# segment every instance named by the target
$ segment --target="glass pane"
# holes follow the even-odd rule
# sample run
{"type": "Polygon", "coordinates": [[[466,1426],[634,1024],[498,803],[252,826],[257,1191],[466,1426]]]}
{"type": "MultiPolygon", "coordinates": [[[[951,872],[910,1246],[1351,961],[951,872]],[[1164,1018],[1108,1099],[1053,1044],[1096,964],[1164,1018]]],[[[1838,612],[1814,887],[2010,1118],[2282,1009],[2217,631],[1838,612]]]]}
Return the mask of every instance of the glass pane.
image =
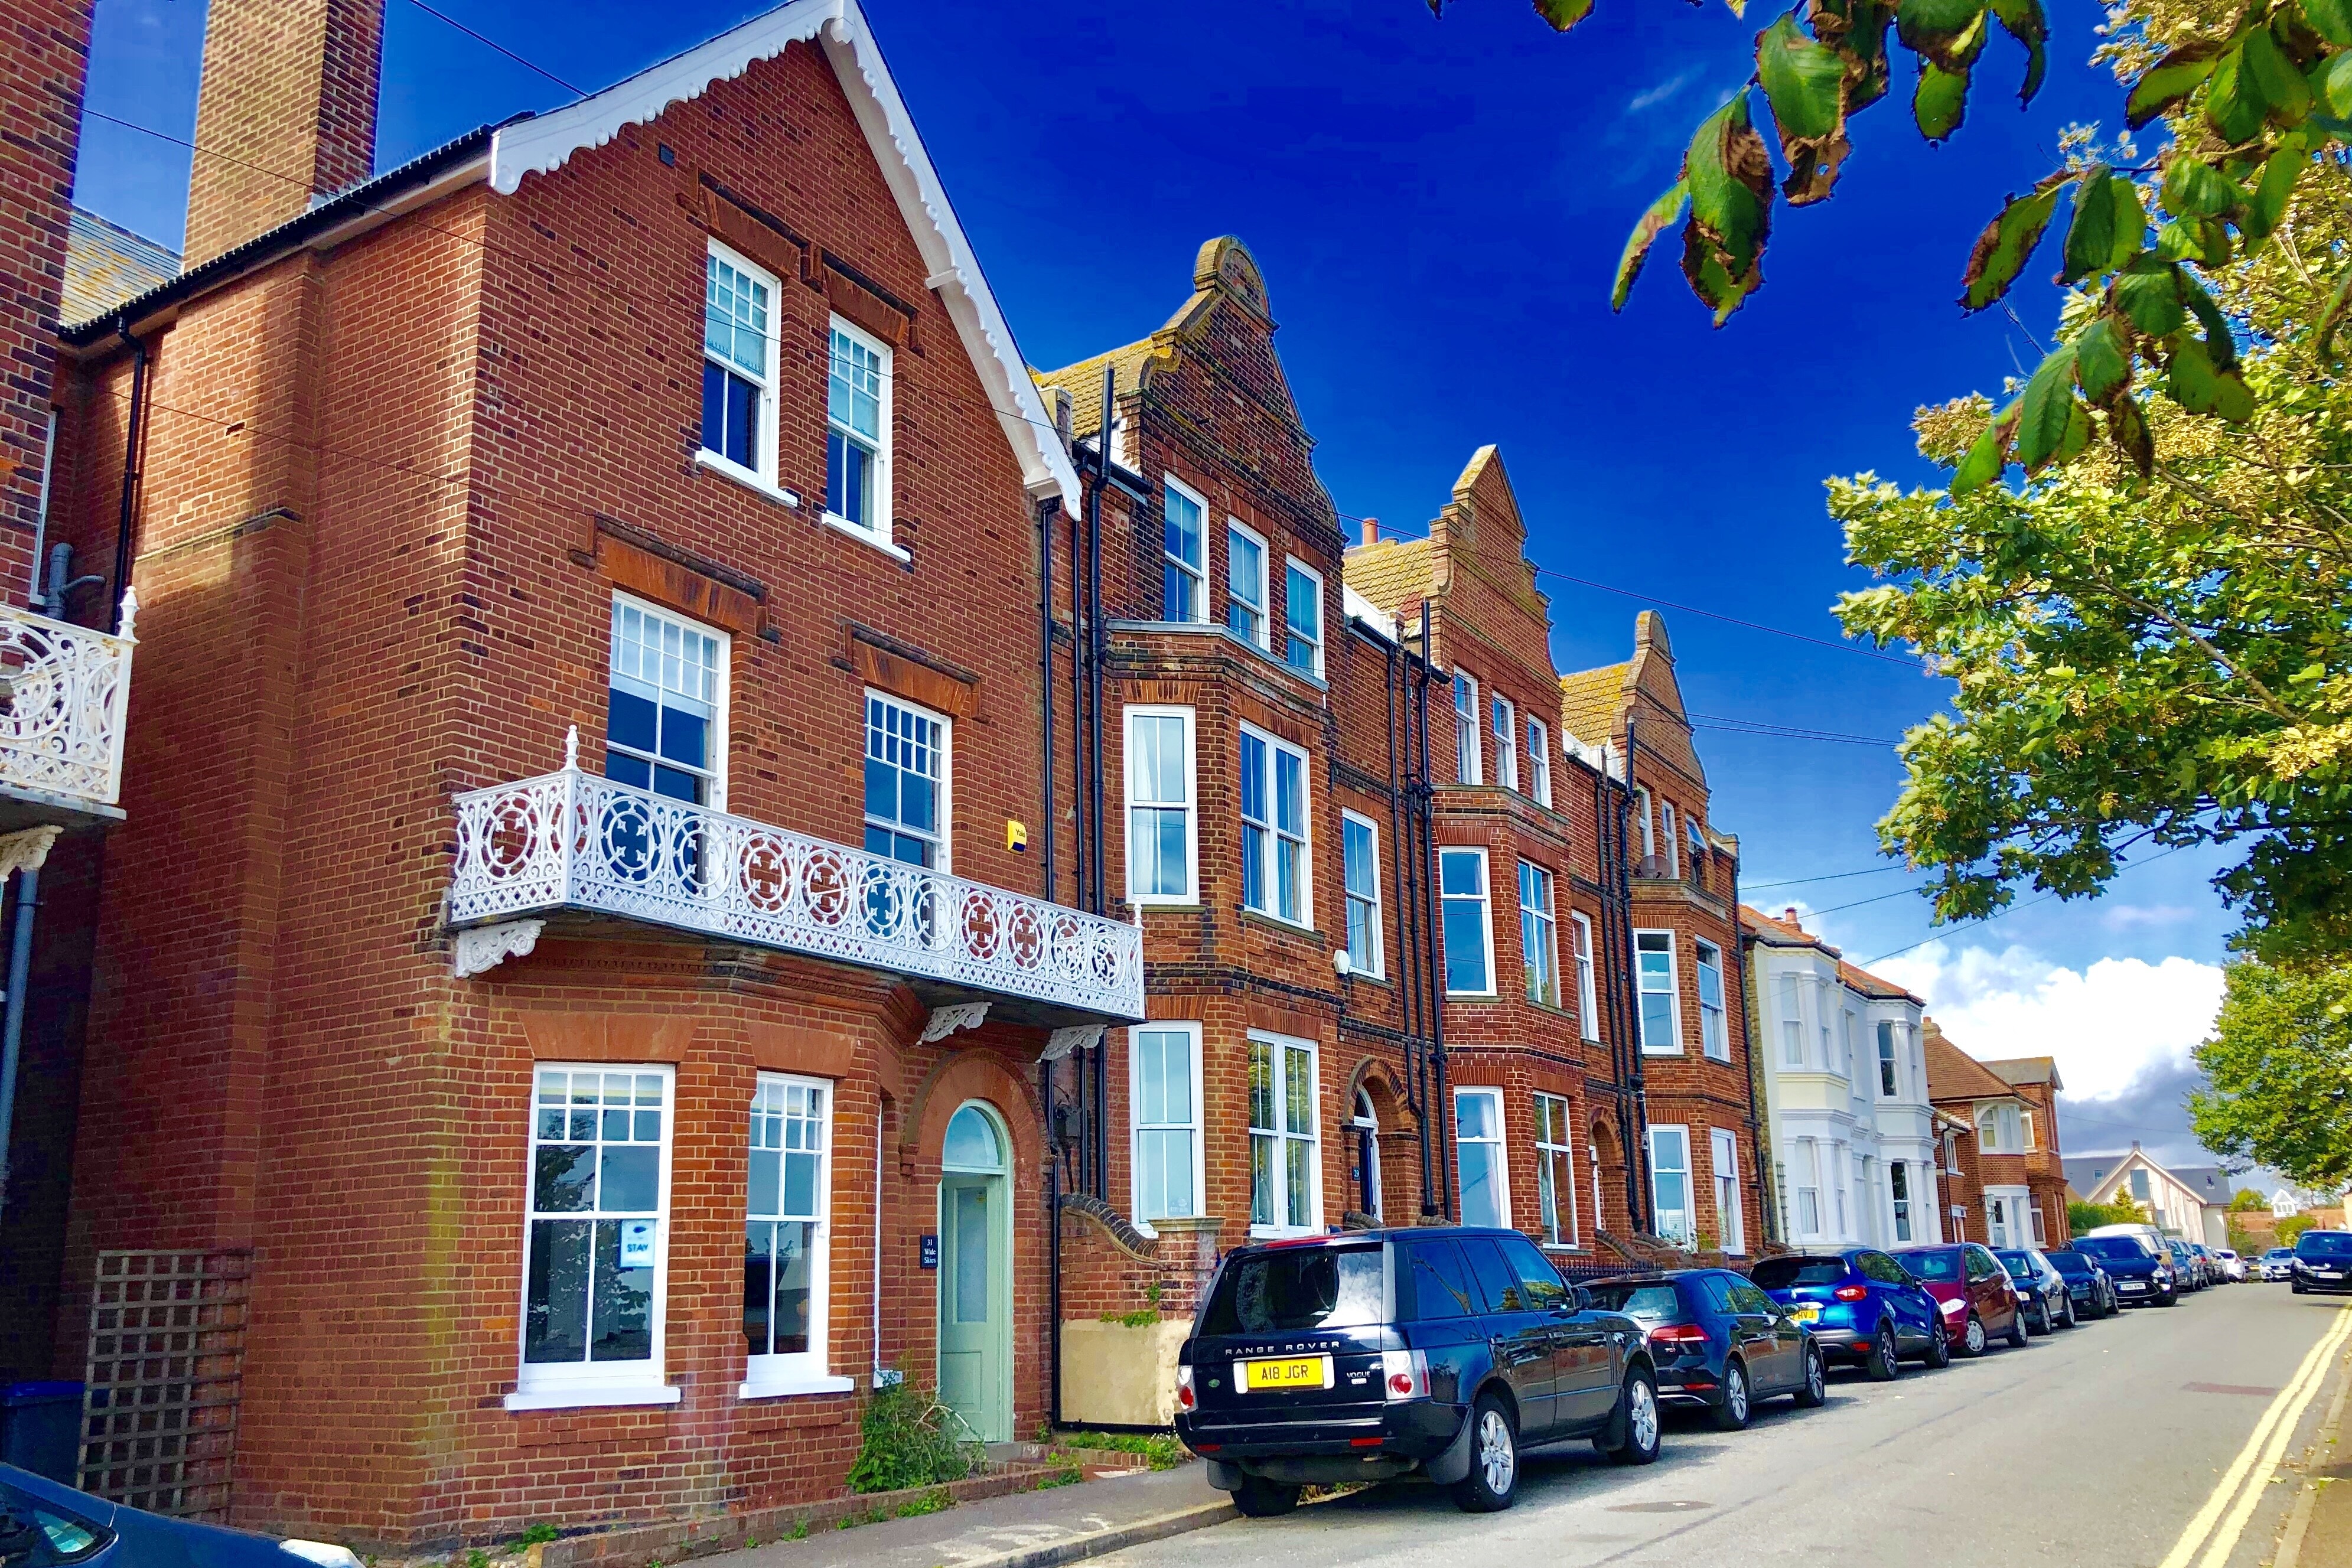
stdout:
{"type": "Polygon", "coordinates": [[[772,1351],[776,1354],[800,1354],[809,1350],[813,1327],[814,1225],[809,1223],[784,1223],[775,1226],[775,1280],[772,1351]]]}
{"type": "Polygon", "coordinates": [[[1348,891],[1367,897],[1373,896],[1377,884],[1373,831],[1367,825],[1350,819],[1343,819],[1344,880],[1348,891]]]}
{"type": "Polygon", "coordinates": [[[1167,554],[1197,570],[1201,564],[1202,511],[1200,506],[1186,496],[1171,487],[1164,488],[1165,537],[1164,549],[1167,554]]]}
{"type": "Polygon", "coordinates": [[[597,1207],[603,1213],[647,1213],[656,1209],[658,1194],[658,1147],[631,1145],[624,1146],[605,1146],[602,1152],[601,1176],[597,1207]]]}
{"type": "Polygon", "coordinates": [[[1311,1176],[1309,1167],[1313,1145],[1305,1139],[1285,1139],[1287,1160],[1286,1196],[1286,1225],[1302,1228],[1310,1223],[1311,1176]]]}
{"type": "Polygon", "coordinates": [[[952,1288],[952,1319],[959,1323],[983,1323],[989,1321],[989,1233],[986,1188],[977,1186],[960,1186],[951,1190],[951,1222],[955,1252],[952,1288]]]}
{"type": "Polygon", "coordinates": [[[1277,827],[1282,833],[1296,838],[1304,838],[1306,831],[1306,791],[1303,756],[1288,751],[1277,751],[1276,755],[1277,827]]]}
{"type": "Polygon", "coordinates": [[[590,1222],[583,1220],[536,1220],[530,1225],[524,1330],[524,1361],[533,1364],[579,1362],[585,1359],[586,1311],[588,1303],[590,1222]]]}
{"type": "Polygon", "coordinates": [[[1457,1136],[1463,1140],[1490,1140],[1499,1137],[1495,1096],[1484,1093],[1463,1092],[1456,1098],[1457,1136]]]}
{"type": "Polygon", "coordinates": [[[944,1140],[943,1162],[957,1168],[992,1171],[1002,1168],[1003,1157],[997,1134],[988,1116],[973,1105],[961,1108],[951,1120],[944,1140]]]}
{"type": "Polygon", "coordinates": [[[1303,923],[1306,915],[1304,898],[1304,844],[1285,837],[1277,841],[1277,879],[1276,909],[1284,919],[1303,923]]]}
{"type": "Polygon", "coordinates": [[[831,333],[831,371],[828,388],[828,413],[830,420],[870,442],[880,441],[879,401],[882,383],[882,354],[836,327],[831,333]]]}
{"type": "Polygon", "coordinates": [[[533,1210],[543,1214],[590,1210],[595,1206],[593,1145],[541,1145],[534,1153],[533,1210]]]}
{"type": "Polygon", "coordinates": [[[1483,906],[1476,900],[1447,899],[1444,905],[1444,919],[1447,990],[1455,992],[1482,993],[1491,989],[1485,949],[1483,906]]]}
{"type": "Polygon", "coordinates": [[[1288,565],[1286,573],[1286,619],[1290,631],[1308,643],[1320,643],[1320,591],[1314,580],[1296,566],[1288,565]]]}
{"type": "Polygon", "coordinates": [[[748,1213],[754,1216],[772,1216],[778,1214],[781,1196],[781,1154],[772,1151],[755,1149],[750,1156],[748,1177],[748,1213]]]}
{"type": "Polygon", "coordinates": [[[1285,1131],[1293,1134],[1312,1134],[1317,1127],[1314,1109],[1311,1055],[1306,1049],[1289,1046],[1286,1051],[1285,1087],[1286,1109],[1285,1131]]]}
{"type": "Polygon", "coordinates": [[[750,1355],[771,1354],[770,1337],[773,1288],[774,1224],[756,1221],[747,1224],[744,1256],[743,1328],[750,1355]]]}
{"type": "Polygon", "coordinates": [[[653,1277],[653,1267],[622,1268],[620,1260],[623,1226],[652,1222],[601,1220],[594,1225],[594,1277],[590,1360],[596,1362],[650,1360],[653,1277]]]}
{"type": "Polygon", "coordinates": [[[1252,1223],[1269,1226],[1274,1223],[1277,1177],[1275,1161],[1275,1146],[1280,1140],[1272,1134],[1253,1134],[1251,1141],[1252,1175],[1252,1223]]]}
{"type": "Polygon", "coordinates": [[[651,753],[656,743],[657,706],[651,699],[619,689],[610,689],[608,693],[608,743],[651,753]]]}
{"type": "Polygon", "coordinates": [[[1163,572],[1163,618],[1170,621],[1191,622],[1198,618],[1195,612],[1197,580],[1173,561],[1165,563],[1163,572]]]}
{"type": "Polygon", "coordinates": [[[783,1156],[783,1214],[812,1218],[816,1214],[818,1178],[818,1156],[814,1152],[793,1152],[783,1156]]]}
{"type": "Polygon", "coordinates": [[[1474,852],[1441,852],[1442,890],[1444,894],[1461,895],[1484,895],[1483,858],[1474,852]]]}
{"type": "Polygon", "coordinates": [[[1245,731],[1240,737],[1241,793],[1241,813],[1245,820],[1257,822],[1268,821],[1265,772],[1266,743],[1245,731]]]}
{"type": "Polygon", "coordinates": [[[1273,1047],[1266,1042],[1253,1040],[1250,1043],[1250,1084],[1249,1125],[1253,1130],[1270,1131],[1276,1128],[1273,1086],[1273,1047]]]}
{"type": "Polygon", "coordinates": [[[1265,828],[1245,826],[1243,834],[1243,902],[1245,908],[1264,910],[1269,907],[1266,882],[1265,855],[1269,834],[1265,828]]]}

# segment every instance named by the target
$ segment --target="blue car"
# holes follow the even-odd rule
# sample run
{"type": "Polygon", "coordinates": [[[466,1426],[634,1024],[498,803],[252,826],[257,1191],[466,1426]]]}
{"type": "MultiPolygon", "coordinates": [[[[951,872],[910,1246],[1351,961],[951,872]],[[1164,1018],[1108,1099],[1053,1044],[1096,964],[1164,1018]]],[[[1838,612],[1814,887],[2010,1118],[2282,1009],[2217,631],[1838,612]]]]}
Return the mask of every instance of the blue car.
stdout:
{"type": "Polygon", "coordinates": [[[2130,1232],[2106,1235],[2093,1234],[2075,1239],[2072,1249],[2094,1259],[2109,1276],[2118,1301],[2126,1305],[2155,1305],[2169,1307],[2177,1303],[2182,1288],[2168,1250],[2161,1251],[2143,1235],[2130,1232]]]}
{"type": "Polygon", "coordinates": [[[1738,1430],[1748,1425],[1755,1401],[1788,1393],[1801,1408],[1817,1407],[1825,1401],[1825,1368],[1820,1354],[1790,1312],[1730,1270],[1696,1269],[1597,1281],[1588,1288],[1595,1309],[1621,1313],[1642,1327],[1654,1358],[1659,1397],[1665,1402],[1705,1407],[1719,1430],[1738,1430]]]}
{"type": "Polygon", "coordinates": [[[1760,1260],[1750,1272],[1754,1282],[1805,1325],[1826,1358],[1864,1366],[1872,1379],[1883,1381],[1897,1377],[1903,1359],[1915,1358],[1936,1369],[1949,1364],[1950,1353],[1937,1301],[1906,1267],[1886,1251],[1858,1247],[1840,1252],[1782,1256],[1760,1260]]]}
{"type": "Polygon", "coordinates": [[[330,1568],[361,1568],[360,1562],[347,1548],[311,1542],[288,1541],[155,1514],[117,1504],[9,1465],[0,1464],[0,1564],[37,1568],[68,1564],[75,1568],[141,1568],[167,1564],[174,1568],[300,1568],[303,1563],[330,1568]]]}

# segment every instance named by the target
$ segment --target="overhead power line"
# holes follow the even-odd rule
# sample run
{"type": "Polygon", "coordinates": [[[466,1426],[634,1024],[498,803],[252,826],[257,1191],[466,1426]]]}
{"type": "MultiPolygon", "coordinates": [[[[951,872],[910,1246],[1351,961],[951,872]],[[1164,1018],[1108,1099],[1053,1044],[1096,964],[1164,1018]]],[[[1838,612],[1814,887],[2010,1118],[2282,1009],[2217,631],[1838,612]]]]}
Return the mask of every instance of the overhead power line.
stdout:
{"type": "Polygon", "coordinates": [[[412,5],[506,57],[582,98],[589,96],[584,90],[512,49],[421,0],[408,0],[412,5]]]}

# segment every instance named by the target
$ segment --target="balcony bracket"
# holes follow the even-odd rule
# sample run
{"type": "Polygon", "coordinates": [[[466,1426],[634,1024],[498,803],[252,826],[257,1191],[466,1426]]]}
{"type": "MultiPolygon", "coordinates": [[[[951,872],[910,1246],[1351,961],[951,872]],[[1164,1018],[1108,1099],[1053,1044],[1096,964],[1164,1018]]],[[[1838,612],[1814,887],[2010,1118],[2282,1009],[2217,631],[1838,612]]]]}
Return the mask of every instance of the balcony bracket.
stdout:
{"type": "Polygon", "coordinates": [[[8,875],[18,871],[37,871],[44,865],[49,851],[63,830],[59,826],[48,825],[28,829],[0,837],[0,883],[5,883],[8,875]]]}
{"type": "Polygon", "coordinates": [[[921,1043],[934,1043],[961,1030],[978,1028],[985,1019],[991,1004],[983,1002],[952,1004],[937,1008],[931,1011],[920,1037],[921,1043]]]}
{"type": "Polygon", "coordinates": [[[1059,1061],[1076,1051],[1089,1050],[1099,1044],[1106,1030],[1106,1025],[1095,1024],[1063,1028],[1053,1030],[1040,1059],[1046,1061],[1059,1061]]]}
{"type": "Polygon", "coordinates": [[[521,919],[491,925],[462,929],[455,933],[451,972],[456,978],[467,978],[491,969],[509,957],[530,954],[547,923],[541,919],[521,919]]]}

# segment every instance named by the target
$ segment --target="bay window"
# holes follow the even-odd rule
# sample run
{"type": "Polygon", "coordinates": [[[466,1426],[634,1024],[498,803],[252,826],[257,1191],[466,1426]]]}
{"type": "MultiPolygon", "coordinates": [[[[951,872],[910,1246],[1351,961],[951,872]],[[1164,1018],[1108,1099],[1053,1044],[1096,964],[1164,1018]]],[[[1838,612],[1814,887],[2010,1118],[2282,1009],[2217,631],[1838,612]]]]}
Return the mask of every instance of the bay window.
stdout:
{"type": "Polygon", "coordinates": [[[1192,708],[1133,706],[1126,709],[1125,784],[1128,811],[1127,868],[1129,898],[1135,903],[1188,904],[1195,901],[1198,857],[1195,810],[1196,778],[1192,708]]]}
{"type": "Polygon", "coordinates": [[[1730,1058],[1720,948],[1705,941],[1696,942],[1696,984],[1700,1009],[1703,1054],[1712,1060],[1727,1062],[1730,1058]]]}
{"type": "Polygon", "coordinates": [[[1687,1130],[1681,1126],[1654,1125],[1648,1130],[1655,1233],[1663,1239],[1687,1248],[1695,1243],[1695,1217],[1691,1197],[1690,1155],[1687,1130]]]}
{"type": "Polygon", "coordinates": [[[1533,1097],[1538,1183],[1542,1240],[1546,1246],[1570,1247],[1577,1245],[1574,1165],[1570,1134],[1570,1103],[1564,1097],[1538,1092],[1533,1097]]]}
{"type": "Polygon", "coordinates": [[[1500,1228],[1509,1225],[1507,1175],[1504,1158],[1502,1091],[1489,1088],[1458,1088],[1455,1092],[1455,1136],[1460,1222],[1465,1225],[1500,1228]]]}
{"type": "Polygon", "coordinates": [[[1553,879],[1549,870],[1523,861],[1519,866],[1520,940],[1528,999],[1549,1006],[1559,1006],[1555,920],[1552,910],[1553,879]]]}
{"type": "Polygon", "coordinates": [[[1593,934],[1590,918],[1580,913],[1571,912],[1570,915],[1573,935],[1580,1035],[1584,1040],[1596,1041],[1600,1039],[1593,934]]]}
{"type": "Polygon", "coordinates": [[[1635,937],[1639,990],[1640,1048],[1644,1054],[1677,1054],[1682,1049],[1679,1032],[1679,1002],[1673,935],[1671,931],[1637,931],[1635,937]]]}
{"type": "Polygon", "coordinates": [[[1201,1124],[1201,1024],[1171,1021],[1137,1026],[1129,1030],[1134,1217],[1145,1225],[1155,1219],[1192,1217],[1201,1212],[1202,1145],[1201,1124]]]}
{"type": "Polygon", "coordinates": [[[1488,899],[1486,852],[1477,848],[1444,848],[1440,851],[1442,920],[1446,990],[1449,995],[1491,995],[1495,992],[1491,915],[1488,899]]]}
{"type": "Polygon", "coordinates": [[[1384,974],[1383,928],[1381,922],[1377,826],[1370,821],[1351,811],[1343,813],[1343,876],[1347,899],[1347,946],[1352,972],[1376,979],[1384,974]]]}

